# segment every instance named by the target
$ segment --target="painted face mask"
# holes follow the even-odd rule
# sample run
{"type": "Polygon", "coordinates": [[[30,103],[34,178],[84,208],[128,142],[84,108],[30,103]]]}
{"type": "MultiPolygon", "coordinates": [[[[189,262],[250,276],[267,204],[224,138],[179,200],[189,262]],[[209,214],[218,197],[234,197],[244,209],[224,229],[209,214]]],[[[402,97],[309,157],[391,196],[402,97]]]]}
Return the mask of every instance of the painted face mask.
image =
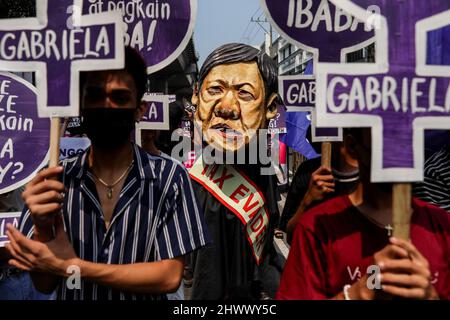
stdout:
{"type": "Polygon", "coordinates": [[[119,148],[129,141],[131,133],[135,127],[135,109],[121,108],[89,108],[84,110],[83,111],[83,130],[87,135],[94,147],[105,150],[113,150],[119,148]]]}

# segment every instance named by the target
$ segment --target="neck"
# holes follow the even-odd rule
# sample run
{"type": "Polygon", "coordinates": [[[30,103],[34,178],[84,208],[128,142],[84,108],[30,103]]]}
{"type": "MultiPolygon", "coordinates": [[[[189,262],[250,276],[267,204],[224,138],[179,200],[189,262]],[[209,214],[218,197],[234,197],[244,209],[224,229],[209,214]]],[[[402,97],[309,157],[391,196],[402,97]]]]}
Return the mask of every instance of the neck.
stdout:
{"type": "Polygon", "coordinates": [[[350,200],[352,203],[359,211],[384,224],[390,224],[392,219],[392,192],[387,192],[381,188],[379,184],[364,181],[363,183],[360,183],[356,190],[349,195],[350,200]]]}
{"type": "Polygon", "coordinates": [[[133,148],[131,143],[127,143],[113,150],[108,150],[97,148],[94,146],[91,147],[91,151],[89,157],[89,164],[91,169],[95,172],[99,174],[107,174],[113,173],[129,166],[133,159],[133,148]]]}
{"type": "Polygon", "coordinates": [[[158,158],[161,154],[161,151],[157,148],[153,142],[149,142],[151,143],[147,143],[142,146],[144,150],[148,152],[150,154],[154,156],[158,156],[158,158]]]}

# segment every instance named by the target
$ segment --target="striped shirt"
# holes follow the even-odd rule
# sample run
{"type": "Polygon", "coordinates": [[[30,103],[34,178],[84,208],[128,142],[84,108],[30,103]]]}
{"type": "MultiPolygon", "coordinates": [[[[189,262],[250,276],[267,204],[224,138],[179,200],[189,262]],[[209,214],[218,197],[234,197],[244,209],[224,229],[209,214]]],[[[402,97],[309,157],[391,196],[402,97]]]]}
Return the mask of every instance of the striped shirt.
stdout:
{"type": "MultiPolygon", "coordinates": [[[[190,180],[184,168],[170,160],[151,156],[134,144],[134,163],[121,192],[108,229],[106,227],[93,176],[89,170],[87,161],[89,150],[78,156],[61,162],[64,168],[63,182],[67,189],[62,211],[66,231],[77,255],[81,259],[95,263],[114,264],[128,264],[158,261],[182,256],[205,245],[210,242],[203,217],[200,212],[190,180]]],[[[143,299],[165,299],[166,295],[135,294],[118,290],[87,281],[81,281],[81,289],[77,290],[68,289],[64,278],[58,287],[58,298],[66,300],[143,299]]],[[[33,225],[29,210],[25,207],[20,223],[22,233],[31,238],[33,234],[33,225]]]]}
{"type": "Polygon", "coordinates": [[[415,185],[412,193],[417,197],[425,201],[438,206],[446,211],[450,212],[450,146],[447,146],[434,154],[425,162],[424,181],[415,185]]]}

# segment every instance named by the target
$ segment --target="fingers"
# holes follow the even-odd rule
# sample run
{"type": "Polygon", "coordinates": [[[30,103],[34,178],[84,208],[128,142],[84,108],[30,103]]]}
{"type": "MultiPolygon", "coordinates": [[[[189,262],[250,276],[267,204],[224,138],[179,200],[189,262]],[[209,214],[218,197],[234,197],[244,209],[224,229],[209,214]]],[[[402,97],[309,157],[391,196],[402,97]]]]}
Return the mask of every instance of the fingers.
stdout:
{"type": "Polygon", "coordinates": [[[380,274],[380,278],[382,285],[390,285],[399,287],[427,289],[430,283],[428,279],[422,276],[415,274],[405,274],[385,273],[380,274]]]}
{"type": "Polygon", "coordinates": [[[333,182],[319,181],[315,184],[322,189],[327,188],[333,188],[335,187],[335,183],[333,182]]]}
{"type": "Polygon", "coordinates": [[[32,214],[33,219],[37,217],[40,219],[44,218],[49,218],[49,214],[55,213],[59,212],[62,208],[62,204],[58,203],[49,203],[51,204],[33,205],[29,207],[29,208],[32,214]]]}
{"type": "Polygon", "coordinates": [[[312,174],[315,175],[325,175],[333,177],[332,176],[332,172],[330,167],[325,166],[321,166],[312,174]]]}
{"type": "Polygon", "coordinates": [[[389,260],[396,259],[408,259],[409,257],[408,251],[398,246],[394,245],[388,245],[380,251],[375,254],[374,256],[375,262],[376,264],[381,266],[389,260]]]}
{"type": "MultiPolygon", "coordinates": [[[[22,196],[25,202],[33,216],[46,215],[52,213],[57,212],[61,209],[64,198],[62,194],[65,190],[65,186],[61,182],[53,180],[43,180],[39,176],[40,182],[28,186],[22,196]]],[[[53,172],[57,170],[53,168],[43,171],[53,172]]],[[[41,175],[44,176],[48,176],[48,173],[41,175]]]]}
{"type": "Polygon", "coordinates": [[[61,173],[64,171],[63,167],[59,166],[58,167],[48,168],[45,169],[39,172],[35,177],[35,178],[30,181],[28,185],[32,187],[47,179],[52,179],[56,177],[61,173]]]}
{"type": "Polygon", "coordinates": [[[405,298],[412,299],[425,299],[426,297],[426,292],[424,289],[418,288],[408,288],[398,287],[390,285],[383,285],[382,287],[383,291],[389,294],[405,298]]]}
{"type": "Polygon", "coordinates": [[[59,193],[66,192],[64,184],[59,181],[53,180],[45,180],[33,186],[27,186],[27,187],[23,194],[23,197],[25,201],[30,197],[34,195],[40,194],[49,191],[55,191],[59,193]]]}
{"type": "Polygon", "coordinates": [[[8,224],[7,227],[7,231],[9,232],[10,238],[16,242],[22,250],[23,251],[27,252],[31,252],[33,255],[37,255],[39,251],[41,243],[32,240],[27,238],[19,231],[10,224],[8,224]]]}
{"type": "Polygon", "coordinates": [[[60,192],[53,190],[41,193],[39,193],[29,197],[27,200],[27,204],[30,208],[33,204],[39,204],[58,203],[62,203],[64,199],[63,195],[60,192]]]}
{"type": "Polygon", "coordinates": [[[393,237],[392,238],[391,236],[390,241],[392,244],[402,248],[407,251],[410,257],[421,262],[426,266],[428,267],[428,262],[426,259],[417,249],[410,241],[407,241],[393,237]]]}
{"type": "Polygon", "coordinates": [[[9,243],[5,245],[5,247],[13,258],[19,263],[24,266],[31,269],[33,268],[33,265],[25,258],[19,253],[20,249],[21,248],[17,249],[17,244],[13,244],[11,240],[10,241],[9,243]]]}
{"type": "Polygon", "coordinates": [[[9,265],[10,265],[16,268],[26,271],[30,271],[33,269],[27,265],[22,263],[17,260],[13,259],[12,259],[8,261],[9,265]]]}

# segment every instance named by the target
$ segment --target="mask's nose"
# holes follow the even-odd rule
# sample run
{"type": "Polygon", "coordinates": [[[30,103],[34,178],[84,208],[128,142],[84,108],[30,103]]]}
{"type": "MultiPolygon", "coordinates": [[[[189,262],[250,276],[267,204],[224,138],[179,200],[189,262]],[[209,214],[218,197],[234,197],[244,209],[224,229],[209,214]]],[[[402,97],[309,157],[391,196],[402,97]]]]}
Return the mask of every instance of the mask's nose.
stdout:
{"type": "Polygon", "coordinates": [[[228,91],[226,95],[221,99],[221,101],[220,105],[215,108],[214,113],[216,117],[219,117],[228,120],[238,120],[240,117],[241,113],[239,104],[232,91],[228,91]]]}

